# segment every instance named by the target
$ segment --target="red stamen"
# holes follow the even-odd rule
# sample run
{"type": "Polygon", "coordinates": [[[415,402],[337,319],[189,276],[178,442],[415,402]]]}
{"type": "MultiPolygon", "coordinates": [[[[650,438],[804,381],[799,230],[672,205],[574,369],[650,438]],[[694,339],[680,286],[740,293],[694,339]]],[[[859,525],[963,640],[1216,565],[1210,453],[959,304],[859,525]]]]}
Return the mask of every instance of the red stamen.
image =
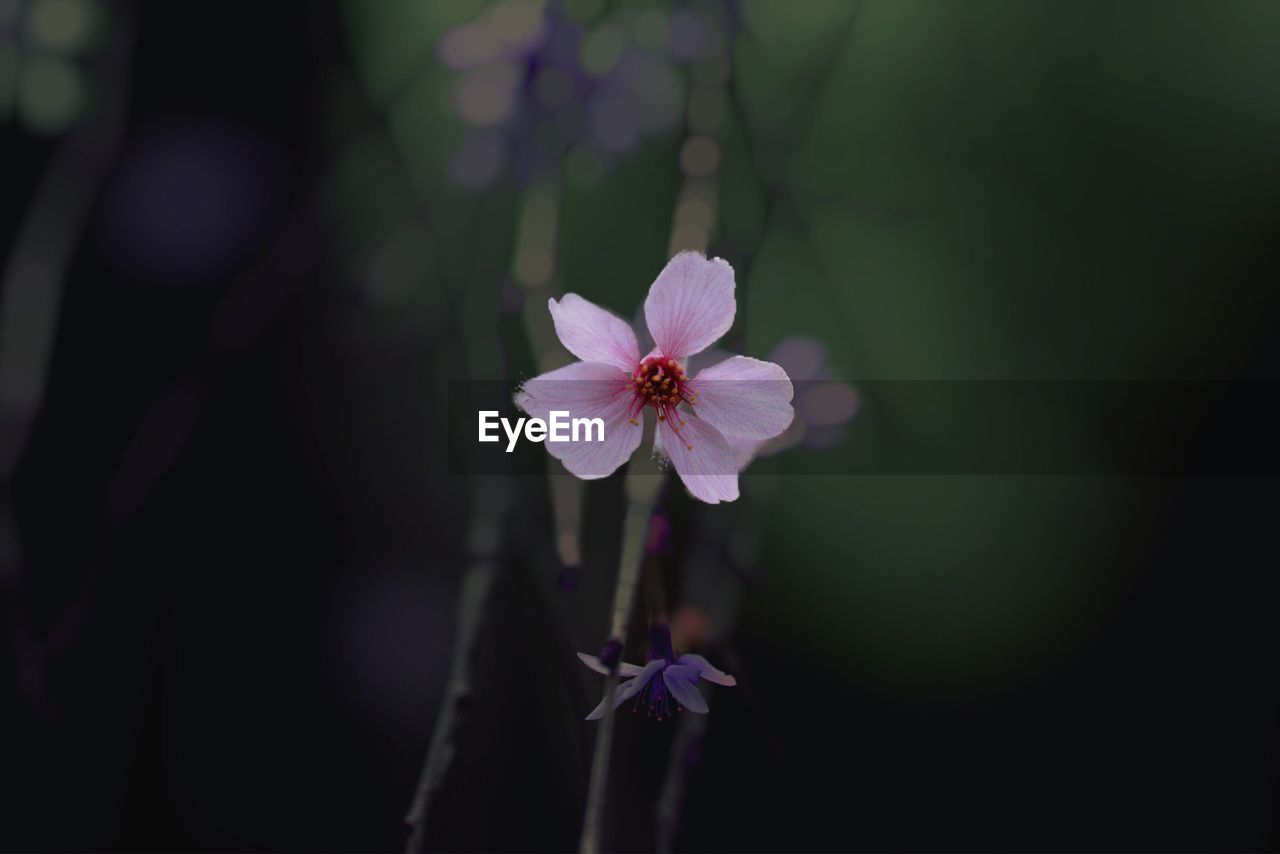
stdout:
{"type": "Polygon", "coordinates": [[[689,386],[689,378],[677,360],[659,355],[645,357],[633,373],[631,383],[634,395],[630,408],[630,418],[633,424],[638,424],[639,415],[645,407],[651,407],[656,411],[659,421],[666,423],[691,451],[692,447],[681,435],[680,428],[688,423],[681,417],[678,408],[681,404],[696,405],[696,394],[689,386]]]}

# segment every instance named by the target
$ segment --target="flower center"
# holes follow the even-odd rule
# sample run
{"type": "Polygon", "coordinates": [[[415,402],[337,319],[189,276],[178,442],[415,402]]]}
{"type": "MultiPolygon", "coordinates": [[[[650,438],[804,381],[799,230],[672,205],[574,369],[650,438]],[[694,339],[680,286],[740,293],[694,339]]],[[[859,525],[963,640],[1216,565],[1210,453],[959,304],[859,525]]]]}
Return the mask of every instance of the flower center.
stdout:
{"type": "Polygon", "coordinates": [[[658,671],[648,682],[637,695],[632,711],[638,714],[643,711],[646,717],[652,717],[660,721],[665,717],[671,717],[675,712],[684,710],[678,704],[672,709],[671,698],[664,681],[662,673],[658,671]]]}
{"type": "Polygon", "coordinates": [[[682,402],[692,406],[696,404],[696,395],[689,385],[689,378],[680,364],[676,359],[658,355],[645,357],[633,373],[631,382],[634,398],[631,409],[631,424],[638,424],[638,417],[646,406],[655,408],[659,421],[668,421],[677,434],[684,423],[676,409],[682,402]]]}
{"type": "MultiPolygon", "coordinates": [[[[666,666],[676,663],[677,658],[673,646],[669,625],[663,621],[655,621],[650,624],[649,629],[650,649],[646,661],[661,660],[665,662],[663,669],[654,674],[637,695],[633,710],[637,713],[643,710],[647,716],[661,720],[674,714],[672,707],[672,698],[665,684],[663,673],[666,666]]],[[[682,707],[676,702],[674,711],[683,711],[682,707]]]]}

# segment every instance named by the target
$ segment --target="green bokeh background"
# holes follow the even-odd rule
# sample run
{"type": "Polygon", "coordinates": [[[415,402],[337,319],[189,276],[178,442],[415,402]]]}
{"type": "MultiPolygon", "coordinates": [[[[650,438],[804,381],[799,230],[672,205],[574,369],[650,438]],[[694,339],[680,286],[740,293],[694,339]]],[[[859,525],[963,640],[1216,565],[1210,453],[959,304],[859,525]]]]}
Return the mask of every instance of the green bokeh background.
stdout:
{"type": "MultiPolygon", "coordinates": [[[[711,250],[738,263],[740,319],[729,341],[760,357],[788,336],[810,335],[826,343],[836,373],[850,379],[1207,379],[1248,375],[1266,355],[1277,305],[1271,275],[1280,147],[1280,6],[1270,2],[950,3],[922,0],[782,3],[742,2],[732,45],[733,98],[723,138],[719,213],[711,250]]],[[[1124,478],[1056,477],[747,477],[744,498],[766,506],[765,596],[746,613],[780,645],[828,649],[852,680],[870,680],[888,692],[932,695],[1000,690],[1077,652],[1134,582],[1133,556],[1154,523],[1151,491],[1124,478]]],[[[401,2],[347,6],[359,83],[388,117],[385,134],[362,137],[335,175],[355,252],[397,226],[417,200],[430,205],[432,239],[419,269],[427,282],[447,287],[461,325],[441,331],[470,357],[449,375],[491,378],[502,363],[484,344],[509,266],[519,188],[508,181],[480,195],[458,191],[447,180],[447,162],[458,140],[449,107],[450,70],[433,66],[421,49],[481,6],[401,2]]],[[[629,317],[663,263],[679,181],[678,133],[653,139],[590,187],[563,181],[557,254],[561,285],[629,317]]],[[[906,398],[875,401],[893,419],[857,422],[854,441],[829,453],[832,471],[896,436],[924,432],[936,414],[906,398]]],[[[588,31],[634,3],[570,4],[588,31]]],[[[1063,422],[1057,429],[1064,444],[1093,442],[1105,425],[1063,422]]],[[[517,355],[514,380],[537,370],[517,355]]],[[[434,290],[419,297],[424,314],[437,302],[434,290]]]]}
{"type": "MultiPolygon", "coordinates": [[[[687,780],[675,850],[1256,850],[1280,844],[1275,454],[1241,476],[1212,476],[1213,450],[1259,438],[1239,412],[1274,410],[1274,394],[1227,412],[1179,381],[1267,380],[1280,376],[1280,3],[1273,0],[687,0],[548,0],[546,15],[569,19],[581,66],[605,67],[619,38],[645,44],[652,99],[719,86],[725,95],[709,250],[735,266],[739,314],[722,347],[764,359],[797,335],[822,342],[832,376],[855,384],[863,406],[834,448],[795,447],[753,464],[733,505],[702,506],[670,480],[661,508],[672,530],[654,559],[671,614],[685,601],[716,612],[727,629],[698,648],[740,681],[706,689],[713,707],[694,757],[671,756],[676,726],[625,717],[616,730],[606,849],[657,848],[653,802],[670,767],[687,780]],[[704,64],[662,49],[664,26],[693,15],[726,64],[704,64]],[[973,381],[1021,381],[1028,394],[944,409],[922,381],[942,381],[952,400],[973,381]],[[965,464],[964,449],[992,447],[1060,475],[965,464]],[[1163,453],[1179,476],[1135,474],[1163,453]],[[1103,460],[1086,474],[1053,462],[1103,460]],[[946,475],[912,459],[952,463],[946,475]]],[[[568,574],[547,477],[559,468],[535,445],[509,484],[518,500],[499,525],[478,506],[493,482],[451,468],[449,425],[476,418],[449,403],[460,382],[487,381],[499,398],[568,355],[534,334],[549,294],[569,290],[631,319],[667,259],[691,168],[685,146],[695,128],[681,102],[673,125],[609,155],[564,132],[605,82],[584,72],[559,124],[467,125],[457,99],[466,69],[442,47],[451,32],[500,11],[506,28],[539,0],[322,0],[301,4],[0,0],[0,108],[12,176],[8,239],[58,282],[4,319],[52,347],[48,366],[24,347],[3,373],[45,397],[20,417],[21,462],[0,498],[4,610],[15,654],[2,658],[23,720],[0,822],[14,849],[394,850],[404,842],[403,819],[445,690],[476,519],[500,561],[475,648],[473,695],[426,836],[438,850],[571,850],[580,834],[601,680],[574,657],[606,641],[626,502],[622,473],[582,485],[580,565],[568,574]],[[33,241],[23,226],[50,196],[84,221],[33,241]],[[519,249],[529,232],[551,240],[552,281],[530,285],[519,249]],[[488,181],[460,180],[457,157],[483,143],[506,158],[488,181]]],[[[652,595],[635,605],[628,660],[642,658],[652,595]]]]}

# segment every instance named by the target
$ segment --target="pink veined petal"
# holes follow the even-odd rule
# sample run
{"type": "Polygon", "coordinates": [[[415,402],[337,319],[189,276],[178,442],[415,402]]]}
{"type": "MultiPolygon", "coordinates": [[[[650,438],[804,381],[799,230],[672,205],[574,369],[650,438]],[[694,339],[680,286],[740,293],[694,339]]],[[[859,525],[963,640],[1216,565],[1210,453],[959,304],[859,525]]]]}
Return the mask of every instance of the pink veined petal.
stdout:
{"type": "Polygon", "coordinates": [[[577,362],[526,381],[515,397],[515,404],[529,415],[549,422],[551,411],[569,412],[568,418],[599,418],[603,420],[603,441],[596,441],[599,432],[594,429],[580,433],[579,441],[545,442],[547,451],[562,462],[567,470],[584,480],[606,477],[627,461],[638,446],[643,432],[641,427],[630,423],[629,407],[632,397],[627,374],[612,365],[592,362],[577,362]]]}
{"type": "Polygon", "coordinates": [[[568,293],[559,302],[549,298],[548,305],[559,340],[572,354],[585,361],[609,364],[629,373],[639,364],[639,348],[634,330],[626,321],[574,293],[568,293]]]}
{"type": "Polygon", "coordinates": [[[705,699],[697,687],[698,670],[692,667],[679,665],[673,665],[666,668],[662,674],[666,687],[684,709],[695,713],[704,714],[708,712],[708,706],[705,699]]]}
{"type": "Polygon", "coordinates": [[[691,667],[697,670],[702,678],[723,686],[733,686],[737,685],[736,678],[720,670],[710,663],[705,657],[695,654],[683,654],[677,661],[678,665],[691,667]]]}
{"type": "MultiPolygon", "coordinates": [[[[665,662],[660,659],[650,662],[640,669],[637,675],[629,680],[618,685],[615,691],[614,702],[614,708],[633,697],[665,666],[665,662]]],[[[604,712],[606,697],[586,716],[586,720],[595,720],[601,718],[604,712]]]]}
{"type": "Polygon", "coordinates": [[[795,415],[792,406],[793,386],[784,369],[773,363],[744,356],[734,356],[698,373],[689,384],[696,395],[696,411],[698,416],[714,426],[727,436],[731,435],[761,441],[776,437],[786,430],[795,415]]]}
{"type": "MultiPolygon", "coordinates": [[[[608,668],[595,656],[580,652],[576,654],[584,664],[590,669],[602,675],[608,675],[608,668]]],[[[637,675],[642,669],[641,666],[624,662],[620,662],[619,667],[619,674],[624,677],[637,675]]]]}
{"type": "Polygon", "coordinates": [[[736,311],[734,271],[728,263],[718,258],[709,260],[697,252],[682,252],[671,259],[652,285],[645,302],[646,322],[658,348],[664,356],[681,359],[701,352],[725,334],[732,325],[736,311]]]}
{"type": "Polygon", "coordinates": [[[769,440],[757,440],[726,434],[725,439],[734,455],[735,461],[739,472],[743,471],[756,457],[769,440]]]}
{"type": "Polygon", "coordinates": [[[689,415],[683,424],[671,425],[671,418],[659,422],[660,451],[668,457],[682,481],[694,497],[708,503],[737,500],[739,494],[737,478],[738,467],[735,455],[723,436],[714,426],[693,415],[689,415]]]}

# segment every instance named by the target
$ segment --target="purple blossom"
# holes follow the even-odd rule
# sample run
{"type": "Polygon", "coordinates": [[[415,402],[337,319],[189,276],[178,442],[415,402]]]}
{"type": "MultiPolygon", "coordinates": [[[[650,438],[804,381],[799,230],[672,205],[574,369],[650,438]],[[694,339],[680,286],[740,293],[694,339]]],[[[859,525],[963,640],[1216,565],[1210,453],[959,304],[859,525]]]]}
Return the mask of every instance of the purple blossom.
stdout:
{"type": "MultiPolygon", "coordinates": [[[[619,674],[628,681],[619,684],[614,697],[614,708],[635,697],[634,709],[660,720],[684,709],[699,714],[707,714],[708,706],[696,684],[699,678],[725,686],[736,686],[736,679],[715,667],[702,656],[688,653],[676,657],[668,624],[660,622],[650,625],[650,649],[646,664],[641,666],[624,662],[619,665],[619,674]]],[[[578,652],[578,657],[593,671],[608,676],[609,668],[595,656],[578,652]]],[[[607,700],[603,700],[585,719],[592,720],[602,718],[607,700]]]]}

